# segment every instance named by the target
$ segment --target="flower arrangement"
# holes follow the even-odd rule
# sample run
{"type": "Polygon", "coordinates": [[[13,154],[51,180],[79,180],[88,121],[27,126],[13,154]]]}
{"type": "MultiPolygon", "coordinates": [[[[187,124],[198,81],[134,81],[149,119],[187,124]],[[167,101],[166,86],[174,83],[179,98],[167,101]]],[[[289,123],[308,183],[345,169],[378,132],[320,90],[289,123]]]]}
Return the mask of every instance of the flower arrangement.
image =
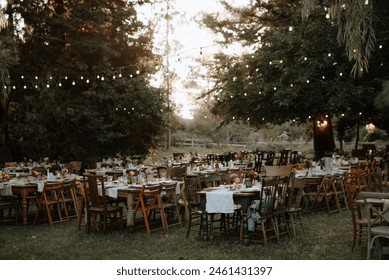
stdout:
{"type": "Polygon", "coordinates": [[[5,171],[1,171],[0,173],[0,177],[1,179],[6,181],[10,179],[10,177],[5,171]]]}

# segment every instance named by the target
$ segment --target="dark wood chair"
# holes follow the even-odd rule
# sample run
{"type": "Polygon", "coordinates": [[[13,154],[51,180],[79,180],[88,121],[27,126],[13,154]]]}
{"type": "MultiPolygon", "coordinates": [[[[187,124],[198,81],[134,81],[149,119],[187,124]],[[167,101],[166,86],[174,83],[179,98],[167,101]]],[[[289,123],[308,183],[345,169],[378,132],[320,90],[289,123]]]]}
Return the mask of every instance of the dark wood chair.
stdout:
{"type": "Polygon", "coordinates": [[[15,221],[18,225],[21,214],[21,210],[19,205],[17,201],[17,197],[14,195],[0,195],[0,222],[8,222],[15,221]],[[9,213],[4,213],[7,212],[9,213]]]}
{"type": "Polygon", "coordinates": [[[280,155],[278,159],[277,165],[287,165],[288,163],[289,151],[287,150],[282,150],[281,152],[280,150],[280,155]]]}
{"type": "Polygon", "coordinates": [[[279,240],[278,230],[274,215],[274,207],[277,188],[279,180],[278,178],[262,178],[262,186],[260,194],[260,198],[257,205],[256,209],[259,214],[259,219],[255,221],[255,226],[253,236],[251,240],[254,241],[267,243],[270,239],[275,239],[279,240]]]}
{"type": "Polygon", "coordinates": [[[301,204],[305,186],[306,186],[307,178],[305,177],[301,178],[297,178],[294,176],[292,176],[291,181],[291,187],[288,192],[288,206],[286,210],[287,215],[289,219],[288,224],[291,230],[292,230],[293,236],[296,236],[296,227],[300,225],[304,233],[305,231],[301,213],[302,209],[301,204]]]}
{"type": "Polygon", "coordinates": [[[274,165],[275,153],[274,151],[267,151],[267,153],[266,151],[264,155],[265,165],[268,166],[272,166],[274,165]]]}
{"type": "Polygon", "coordinates": [[[72,161],[69,163],[73,165],[73,173],[77,175],[79,175],[81,170],[82,165],[82,161],[72,161]]]}
{"type": "Polygon", "coordinates": [[[298,154],[298,151],[292,151],[290,155],[289,162],[291,165],[295,165],[299,163],[300,162],[300,158],[298,154]]]}
{"type": "Polygon", "coordinates": [[[100,227],[103,226],[103,233],[105,233],[108,226],[108,224],[116,223],[121,230],[123,227],[123,207],[109,204],[109,200],[105,193],[104,181],[102,177],[90,174],[84,174],[84,185],[86,204],[86,212],[87,218],[86,225],[86,229],[89,234],[90,230],[90,225],[92,221],[98,231],[100,231],[100,227]],[[98,184],[101,184],[101,191],[99,192],[98,184]]]}
{"type": "Polygon", "coordinates": [[[182,225],[180,212],[178,202],[178,198],[176,190],[177,183],[173,181],[174,182],[165,182],[161,183],[163,184],[162,190],[164,194],[162,197],[162,201],[164,212],[165,210],[167,220],[167,224],[168,226],[177,225],[182,225]]]}
{"type": "Polygon", "coordinates": [[[202,222],[203,213],[201,209],[200,198],[198,194],[196,193],[200,190],[199,189],[197,184],[189,185],[189,184],[185,186],[185,196],[186,202],[188,209],[188,223],[186,237],[187,239],[189,236],[191,231],[197,231],[199,235],[200,235],[202,228],[203,220],[202,222]],[[194,230],[194,226],[198,226],[198,228],[194,230]]]}

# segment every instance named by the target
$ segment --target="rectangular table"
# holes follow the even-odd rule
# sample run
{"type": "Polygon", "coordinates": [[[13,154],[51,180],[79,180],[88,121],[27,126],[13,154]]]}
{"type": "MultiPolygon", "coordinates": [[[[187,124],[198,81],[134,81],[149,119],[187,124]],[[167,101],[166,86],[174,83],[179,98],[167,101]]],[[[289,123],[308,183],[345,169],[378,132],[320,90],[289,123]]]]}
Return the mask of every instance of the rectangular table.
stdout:
{"type": "MultiPolygon", "coordinates": [[[[259,198],[260,194],[260,189],[253,189],[251,193],[248,188],[244,192],[234,191],[233,194],[233,199],[235,204],[239,204],[241,206],[242,218],[242,224],[240,238],[241,240],[246,246],[249,242],[248,230],[247,221],[247,213],[252,201],[259,198]]],[[[203,238],[205,241],[208,240],[208,221],[207,217],[208,213],[206,211],[206,191],[203,190],[198,192],[200,196],[201,209],[203,214],[203,238]]]]}
{"type": "MultiPolygon", "coordinates": [[[[133,232],[134,228],[135,220],[135,213],[134,209],[135,199],[138,195],[141,189],[141,185],[135,185],[137,186],[130,185],[123,187],[124,186],[118,187],[117,188],[117,197],[127,198],[127,226],[130,232],[133,232]]],[[[176,182],[178,186],[179,184],[180,186],[180,181],[175,181],[171,180],[169,181],[161,181],[161,183],[166,182],[176,182]]],[[[163,192],[163,187],[162,190],[163,192]]]]}

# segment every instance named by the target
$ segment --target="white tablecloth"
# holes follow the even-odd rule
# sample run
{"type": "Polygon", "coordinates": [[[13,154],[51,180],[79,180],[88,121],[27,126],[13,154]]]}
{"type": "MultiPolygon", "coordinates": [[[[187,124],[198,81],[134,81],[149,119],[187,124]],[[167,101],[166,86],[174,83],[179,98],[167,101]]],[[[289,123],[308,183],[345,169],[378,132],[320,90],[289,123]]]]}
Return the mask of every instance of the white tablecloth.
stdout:
{"type": "Polygon", "coordinates": [[[222,189],[211,191],[206,193],[206,211],[209,213],[233,213],[234,209],[233,192],[223,188],[220,188],[222,189]]]}

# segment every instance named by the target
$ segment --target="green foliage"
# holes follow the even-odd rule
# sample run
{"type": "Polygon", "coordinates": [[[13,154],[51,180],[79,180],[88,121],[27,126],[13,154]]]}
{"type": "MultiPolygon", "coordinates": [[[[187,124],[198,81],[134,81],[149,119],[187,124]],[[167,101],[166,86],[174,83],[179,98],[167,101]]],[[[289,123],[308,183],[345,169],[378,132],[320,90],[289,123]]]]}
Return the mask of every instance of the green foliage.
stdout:
{"type": "Polygon", "coordinates": [[[85,1],[57,2],[49,5],[44,1],[17,1],[7,6],[8,14],[24,22],[24,27],[15,39],[18,43],[19,53],[21,63],[9,68],[11,84],[15,86],[11,92],[11,107],[7,129],[12,142],[17,143],[19,152],[13,156],[19,159],[23,156],[36,159],[47,156],[53,159],[68,160],[111,155],[120,152],[132,154],[146,154],[150,148],[156,147],[166,126],[165,116],[168,109],[164,95],[158,90],[149,85],[148,75],[155,71],[153,62],[156,58],[152,52],[151,31],[137,19],[135,5],[124,1],[85,1]]]}
{"type": "MultiPolygon", "coordinates": [[[[348,1],[344,2],[340,1],[324,1],[323,4],[327,12],[327,16],[331,21],[336,23],[338,29],[337,32],[337,39],[339,43],[345,46],[346,53],[349,60],[354,62],[351,72],[354,77],[361,77],[364,73],[368,72],[369,65],[369,61],[375,48],[376,37],[374,25],[375,16],[374,16],[373,1],[348,1]]],[[[318,1],[314,0],[304,0],[303,3],[302,14],[303,18],[307,18],[316,7],[318,1]]],[[[379,2],[378,0],[374,1],[375,2],[379,2]]]]}
{"type": "MultiPolygon", "coordinates": [[[[344,48],[340,46],[336,37],[337,27],[325,18],[326,11],[320,6],[312,6],[310,16],[304,21],[298,16],[301,12],[299,5],[293,1],[271,1],[264,3],[255,0],[245,8],[231,8],[231,16],[220,19],[215,15],[207,15],[203,21],[211,30],[224,36],[223,43],[227,45],[233,42],[239,42],[246,47],[244,55],[234,56],[219,53],[214,57],[215,62],[212,68],[212,77],[216,85],[208,94],[214,96],[215,102],[212,111],[227,122],[239,119],[260,128],[265,127],[268,123],[279,124],[286,122],[302,123],[315,120],[317,116],[338,116],[358,120],[362,124],[372,121],[381,127],[387,129],[383,111],[374,109],[374,100],[381,87],[380,80],[387,74],[388,55],[384,47],[371,51],[369,74],[365,72],[363,77],[357,80],[347,74],[355,67],[344,52],[344,48]]],[[[374,21],[377,40],[385,45],[388,40],[387,31],[384,27],[388,19],[388,9],[382,1],[377,1],[376,17],[374,21]]],[[[338,131],[341,138],[345,135],[346,131],[338,131]]],[[[332,149],[330,145],[326,150],[332,149]]]]}
{"type": "MultiPolygon", "coordinates": [[[[351,67],[333,35],[335,29],[325,19],[323,13],[318,11],[315,18],[311,17],[309,21],[302,22],[296,19],[287,26],[271,26],[261,33],[261,43],[252,42],[251,49],[246,55],[239,57],[232,57],[221,54],[215,57],[216,61],[213,76],[216,82],[217,99],[213,111],[229,120],[237,118],[247,121],[256,126],[260,127],[269,122],[279,124],[288,121],[304,122],[311,116],[322,114],[348,114],[355,115],[359,112],[367,112],[372,104],[373,91],[367,91],[346,74],[351,67]]],[[[243,21],[242,16],[236,21],[243,21]]],[[[228,23],[233,26],[234,21],[228,23]]]]}

